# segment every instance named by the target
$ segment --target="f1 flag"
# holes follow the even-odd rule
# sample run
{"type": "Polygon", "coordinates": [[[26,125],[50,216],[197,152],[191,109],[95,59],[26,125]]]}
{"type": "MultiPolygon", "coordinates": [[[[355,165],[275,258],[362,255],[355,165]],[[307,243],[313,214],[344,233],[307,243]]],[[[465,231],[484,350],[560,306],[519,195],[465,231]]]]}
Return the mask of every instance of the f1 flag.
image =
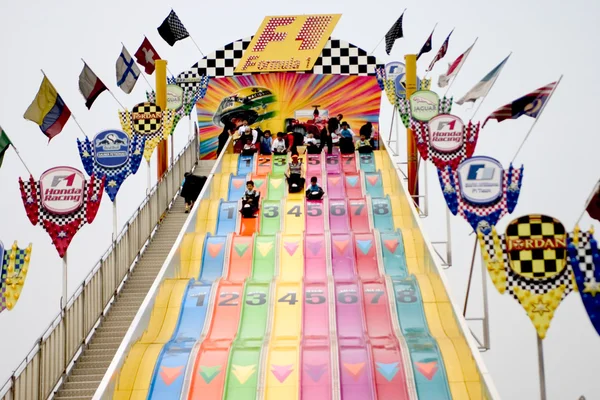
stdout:
{"type": "Polygon", "coordinates": [[[122,51],[116,63],[116,76],[117,84],[126,94],[130,94],[134,87],[138,79],[141,72],[139,68],[135,63],[133,59],[124,46],[123,45],[122,51]]]}
{"type": "Polygon", "coordinates": [[[422,47],[417,56],[417,60],[419,59],[421,55],[431,51],[432,49],[432,36],[434,32],[432,30],[432,32],[425,43],[422,47]]]}
{"type": "Polygon", "coordinates": [[[189,33],[180,20],[175,12],[172,9],[170,13],[167,17],[163,22],[157,29],[161,37],[171,46],[172,46],[178,41],[189,37],[189,33]]]}
{"type": "Polygon", "coordinates": [[[12,144],[9,138],[6,134],[4,130],[0,127],[0,168],[2,165],[4,156],[7,150],[12,144]]]}
{"type": "Polygon", "coordinates": [[[136,58],[137,63],[144,67],[146,73],[150,75],[154,72],[155,68],[155,60],[161,59],[160,57],[147,38],[145,38],[141,45],[134,55],[136,58]]]}
{"type": "Polygon", "coordinates": [[[84,61],[84,67],[80,74],[79,79],[79,88],[81,93],[86,101],[86,106],[89,110],[96,99],[103,91],[107,90],[107,88],[101,80],[97,76],[87,65],[84,61]]]}
{"type": "Polygon", "coordinates": [[[510,103],[499,108],[487,117],[482,126],[483,128],[489,119],[496,119],[499,123],[507,119],[516,119],[523,115],[529,116],[536,119],[537,117],[552,93],[558,82],[553,82],[530,93],[510,103]]]}
{"type": "Polygon", "coordinates": [[[465,52],[455,59],[453,63],[449,64],[449,67],[446,73],[439,76],[438,86],[441,88],[448,86],[450,79],[456,76],[465,62],[467,58],[475,43],[472,44],[465,52]]]}
{"type": "Polygon", "coordinates": [[[446,39],[443,43],[438,52],[434,58],[431,62],[427,70],[427,71],[431,71],[433,68],[435,63],[440,60],[445,56],[448,49],[450,36],[454,32],[452,31],[451,31],[446,39]]]}
{"type": "Polygon", "coordinates": [[[386,52],[389,56],[393,46],[396,39],[403,37],[403,31],[402,24],[404,11],[403,13],[394,24],[386,34],[385,36],[386,48],[386,52]]]}
{"type": "Polygon", "coordinates": [[[460,99],[455,102],[460,105],[466,102],[474,102],[478,99],[487,95],[497,79],[500,73],[506,62],[510,56],[510,54],[506,58],[491,71],[479,82],[468,92],[460,99]]]}
{"type": "Polygon", "coordinates": [[[36,96],[24,114],[24,118],[38,124],[41,130],[50,140],[61,132],[71,115],[71,112],[49,80],[45,75],[36,96]]]}

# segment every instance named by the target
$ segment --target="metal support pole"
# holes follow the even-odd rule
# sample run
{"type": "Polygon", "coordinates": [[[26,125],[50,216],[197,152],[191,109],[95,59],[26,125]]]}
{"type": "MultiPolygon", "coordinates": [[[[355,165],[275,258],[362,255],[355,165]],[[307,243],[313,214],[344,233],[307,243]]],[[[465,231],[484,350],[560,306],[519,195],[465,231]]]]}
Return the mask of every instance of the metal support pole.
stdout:
{"type": "Polygon", "coordinates": [[[114,243],[117,239],[118,229],[118,224],[117,217],[118,219],[117,210],[117,200],[116,197],[113,203],[113,241],[114,243]]]}
{"type": "MultiPolygon", "coordinates": [[[[447,258],[446,262],[449,267],[452,266],[452,240],[451,219],[451,215],[450,211],[448,207],[446,207],[446,225],[447,229],[446,254],[447,258]]],[[[476,249],[477,241],[477,236],[476,238],[474,254],[476,249]]],[[[471,270],[472,272],[473,265],[472,263],[471,270]]]]}
{"type": "Polygon", "coordinates": [[[148,196],[150,194],[151,188],[151,168],[150,161],[148,161],[147,164],[147,191],[146,195],[148,196]]]}
{"type": "Polygon", "coordinates": [[[67,296],[68,290],[67,291],[68,279],[68,271],[67,254],[66,251],[62,261],[63,270],[62,289],[61,306],[61,310],[66,313],[67,300],[67,296]]]}
{"type": "Polygon", "coordinates": [[[423,214],[426,218],[428,215],[428,169],[427,167],[428,163],[426,160],[423,164],[424,177],[423,181],[424,187],[424,197],[423,214]]]}
{"type": "MultiPolygon", "coordinates": [[[[391,121],[389,134],[387,144],[388,150],[391,150],[392,134],[393,129],[396,116],[396,113],[397,109],[395,105],[394,107],[391,121]]],[[[396,136],[396,148],[397,146],[397,142],[398,138],[396,136]]],[[[397,150],[396,153],[393,155],[397,156],[398,154],[397,150]]]]}
{"type": "Polygon", "coordinates": [[[486,349],[491,349],[490,340],[490,333],[489,312],[488,295],[486,273],[487,273],[485,264],[482,259],[481,266],[481,271],[482,289],[484,313],[483,318],[483,344],[486,349]]]}
{"type": "Polygon", "coordinates": [[[477,249],[478,238],[476,236],[475,238],[474,246],[473,250],[471,264],[468,281],[465,299],[463,310],[463,316],[467,317],[466,316],[469,298],[470,290],[471,285],[476,253],[477,249]]]}
{"type": "Polygon", "coordinates": [[[546,394],[545,371],[544,362],[544,358],[543,343],[539,336],[536,333],[538,352],[538,364],[539,372],[540,394],[540,400],[547,400],[546,394]]]}

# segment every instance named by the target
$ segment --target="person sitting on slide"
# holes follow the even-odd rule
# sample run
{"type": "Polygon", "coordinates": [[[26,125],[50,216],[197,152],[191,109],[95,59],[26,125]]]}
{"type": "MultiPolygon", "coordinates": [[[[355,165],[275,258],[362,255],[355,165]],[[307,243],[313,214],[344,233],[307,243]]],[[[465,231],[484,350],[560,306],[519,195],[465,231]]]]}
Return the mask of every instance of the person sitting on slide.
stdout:
{"type": "Polygon", "coordinates": [[[339,142],[340,152],[343,154],[350,154],[355,151],[354,146],[354,134],[349,127],[348,123],[344,121],[341,124],[340,137],[339,142]]]}
{"type": "Polygon", "coordinates": [[[243,148],[241,152],[242,155],[253,155],[255,152],[256,154],[256,148],[252,143],[251,139],[249,138],[247,138],[243,148]]]}
{"type": "Polygon", "coordinates": [[[355,144],[356,149],[359,153],[364,154],[373,152],[370,141],[368,140],[367,139],[364,133],[361,133],[360,138],[355,144]]]}
{"type": "Polygon", "coordinates": [[[324,195],[324,191],[323,190],[317,183],[317,177],[313,176],[312,178],[311,176],[311,184],[307,190],[306,191],[306,198],[309,200],[321,200],[324,195]]]}
{"type": "Polygon", "coordinates": [[[283,132],[279,132],[277,133],[277,137],[272,143],[272,151],[274,155],[286,155],[287,153],[287,148],[286,143],[284,138],[285,136],[283,132]]]}
{"type": "Polygon", "coordinates": [[[307,150],[306,150],[308,154],[320,154],[322,150],[318,147],[317,142],[315,138],[313,133],[308,133],[306,138],[304,139],[304,143],[306,147],[307,150]]]}
{"type": "Polygon", "coordinates": [[[259,207],[260,193],[255,189],[253,180],[249,180],[246,184],[246,189],[242,198],[242,207],[240,211],[243,217],[248,218],[254,218],[257,211],[259,207]]]}
{"type": "Polygon", "coordinates": [[[288,167],[286,173],[288,183],[289,193],[295,193],[299,192],[303,189],[305,180],[302,176],[302,164],[303,163],[299,162],[298,155],[292,155],[292,162],[288,164],[288,167]]]}

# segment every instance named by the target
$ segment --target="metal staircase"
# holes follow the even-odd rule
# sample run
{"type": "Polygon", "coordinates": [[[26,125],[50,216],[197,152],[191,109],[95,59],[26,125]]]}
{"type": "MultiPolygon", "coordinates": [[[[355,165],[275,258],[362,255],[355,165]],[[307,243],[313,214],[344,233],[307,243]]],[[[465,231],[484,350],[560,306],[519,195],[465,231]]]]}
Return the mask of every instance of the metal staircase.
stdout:
{"type": "MultiPolygon", "coordinates": [[[[182,228],[189,214],[186,214],[184,200],[179,197],[167,213],[130,277],[123,286],[118,296],[103,321],[96,330],[86,349],[80,355],[65,382],[55,395],[54,399],[61,400],[91,399],[104,375],[133,319],[156,277],[182,228]]],[[[208,176],[213,163],[201,165],[193,174],[208,176]]]]}

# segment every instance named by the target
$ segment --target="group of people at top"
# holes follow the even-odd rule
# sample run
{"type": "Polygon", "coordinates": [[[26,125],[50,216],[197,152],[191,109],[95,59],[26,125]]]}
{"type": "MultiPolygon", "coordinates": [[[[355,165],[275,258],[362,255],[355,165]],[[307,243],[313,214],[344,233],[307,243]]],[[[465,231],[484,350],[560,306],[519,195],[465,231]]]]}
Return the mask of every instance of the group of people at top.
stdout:
{"type": "Polygon", "coordinates": [[[293,125],[291,121],[286,128],[286,133],[278,132],[274,138],[270,130],[263,131],[258,128],[254,128],[249,125],[247,120],[243,120],[241,125],[237,129],[231,126],[226,125],[223,131],[219,136],[219,142],[218,155],[222,151],[229,137],[233,135],[234,143],[234,152],[249,155],[257,153],[264,155],[285,155],[289,153],[297,155],[300,147],[308,154],[320,154],[325,147],[330,155],[334,146],[338,146],[342,154],[348,154],[357,151],[361,153],[371,153],[374,146],[374,137],[375,131],[370,121],[360,127],[358,136],[354,133],[347,122],[343,120],[343,115],[339,113],[337,117],[328,119],[324,128],[317,134],[313,131],[307,132],[302,125],[293,125]]]}

